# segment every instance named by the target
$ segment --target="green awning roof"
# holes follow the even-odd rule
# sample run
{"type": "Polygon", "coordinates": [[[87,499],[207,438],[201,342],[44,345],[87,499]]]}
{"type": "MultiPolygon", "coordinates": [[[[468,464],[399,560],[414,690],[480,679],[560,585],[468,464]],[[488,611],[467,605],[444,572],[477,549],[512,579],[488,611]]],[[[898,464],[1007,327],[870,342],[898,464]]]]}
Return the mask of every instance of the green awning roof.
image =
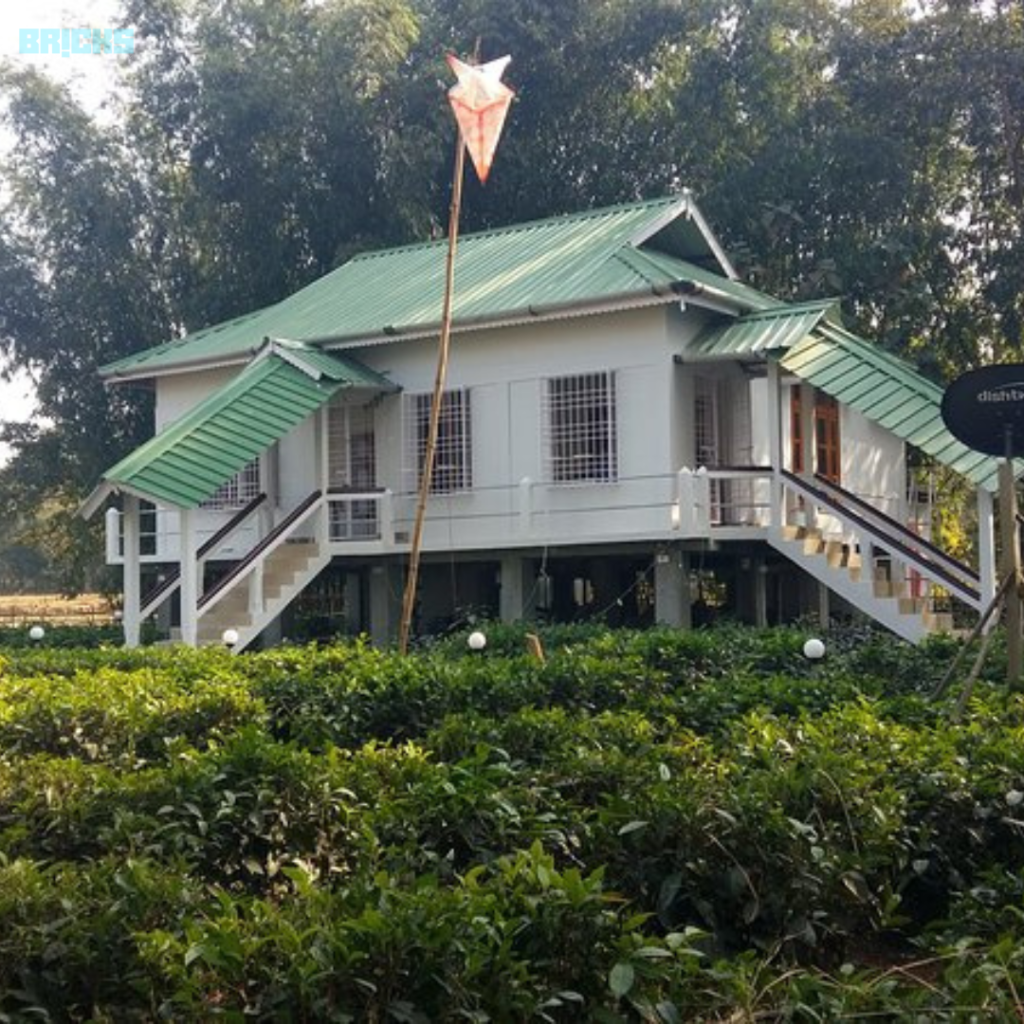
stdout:
{"type": "Polygon", "coordinates": [[[343,389],[364,388],[380,391],[396,391],[394,384],[352,359],[323,353],[299,342],[268,341],[254,359],[231,381],[110,469],[83,505],[82,514],[89,517],[110,493],[125,491],[167,507],[195,508],[205,501],[253,459],[343,389]]]}
{"type": "MultiPolygon", "coordinates": [[[[458,245],[453,315],[455,330],[548,315],[560,315],[618,304],[679,301],[675,287],[681,283],[711,287],[740,311],[778,304],[774,300],[732,278],[693,201],[686,194],[520,224],[463,236],[458,245]]],[[[437,331],[441,319],[447,241],[438,241],[361,254],[275,305],[111,363],[99,372],[109,379],[143,378],[170,370],[246,361],[264,337],[283,336],[330,347],[384,342],[437,331]]]]}
{"type": "Polygon", "coordinates": [[[940,410],[943,390],[894,357],[835,325],[823,323],[817,326],[813,334],[799,342],[780,357],[781,366],[842,403],[850,406],[869,419],[976,484],[993,491],[997,487],[998,460],[973,451],[954,438],[943,423],[940,410]]]}
{"type": "Polygon", "coordinates": [[[781,306],[746,314],[728,323],[711,326],[701,333],[683,355],[685,362],[729,358],[734,359],[754,355],[762,356],[769,351],[788,349],[808,336],[822,322],[840,322],[838,299],[828,299],[799,305],[781,306]]]}

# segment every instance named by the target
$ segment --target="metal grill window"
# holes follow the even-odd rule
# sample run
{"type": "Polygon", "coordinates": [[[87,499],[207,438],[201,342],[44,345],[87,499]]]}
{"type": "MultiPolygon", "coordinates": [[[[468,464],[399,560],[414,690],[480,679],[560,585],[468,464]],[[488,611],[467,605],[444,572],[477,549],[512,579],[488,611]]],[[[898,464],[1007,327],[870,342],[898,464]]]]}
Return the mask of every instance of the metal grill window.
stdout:
{"type": "Polygon", "coordinates": [[[554,378],[546,381],[545,398],[546,447],[549,466],[549,479],[555,483],[614,481],[617,477],[617,454],[614,373],[605,371],[594,373],[554,378]]]}
{"type": "MultiPolygon", "coordinates": [[[[472,452],[470,391],[466,389],[453,389],[442,394],[438,436],[431,485],[431,493],[449,493],[472,489],[472,452]]],[[[407,397],[409,414],[409,456],[415,482],[419,486],[426,453],[432,398],[432,394],[415,394],[407,397]]]]}
{"type": "Polygon", "coordinates": [[[214,511],[241,509],[260,494],[260,473],[259,458],[248,463],[242,470],[226,482],[208,499],[200,504],[202,509],[214,511]]]}

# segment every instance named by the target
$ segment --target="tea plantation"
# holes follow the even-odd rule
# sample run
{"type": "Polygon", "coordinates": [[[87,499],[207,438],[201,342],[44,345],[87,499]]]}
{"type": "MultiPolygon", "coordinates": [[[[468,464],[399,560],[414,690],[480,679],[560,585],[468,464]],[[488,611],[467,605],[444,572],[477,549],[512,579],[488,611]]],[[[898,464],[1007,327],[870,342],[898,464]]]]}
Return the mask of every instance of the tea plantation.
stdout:
{"type": "Polygon", "coordinates": [[[569,628],[545,633],[546,663],[526,656],[521,631],[493,626],[485,652],[471,653],[460,636],[406,658],[360,645],[283,649],[234,658],[222,651],[5,648],[0,673],[0,1021],[264,1020],[269,1021],[815,1021],[841,1018],[978,1021],[1024,1018],[1024,698],[983,680],[959,725],[950,721],[957,693],[934,703],[928,697],[956,650],[951,640],[913,649],[873,634],[830,635],[824,661],[807,662],[799,630],[624,633],[569,628]]]}

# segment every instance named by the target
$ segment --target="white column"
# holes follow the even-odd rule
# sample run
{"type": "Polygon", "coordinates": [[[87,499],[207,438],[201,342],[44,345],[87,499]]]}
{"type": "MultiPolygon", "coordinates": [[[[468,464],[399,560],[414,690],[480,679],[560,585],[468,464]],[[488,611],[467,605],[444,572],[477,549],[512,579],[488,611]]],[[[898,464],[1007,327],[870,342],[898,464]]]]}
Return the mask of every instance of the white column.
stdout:
{"type": "MultiPolygon", "coordinates": [[[[993,507],[993,496],[984,486],[977,488],[977,512],[979,536],[978,541],[980,588],[980,596],[982,607],[986,609],[993,599],[998,586],[993,507]]],[[[989,619],[989,629],[997,623],[998,616],[989,619]]]]}
{"type": "Polygon", "coordinates": [[[131,494],[123,497],[124,517],[123,599],[123,626],[125,646],[131,648],[139,646],[141,585],[140,572],[140,516],[139,499],[131,494]]]}
{"type": "Polygon", "coordinates": [[[769,359],[767,366],[767,393],[769,460],[772,470],[770,489],[770,510],[772,527],[779,528],[784,524],[782,501],[782,484],[781,471],[783,464],[781,416],[781,399],[780,368],[777,360],[769,359]]]}
{"type": "Polygon", "coordinates": [[[317,475],[318,479],[317,488],[326,494],[329,484],[329,449],[328,426],[328,412],[326,403],[318,409],[314,421],[316,440],[317,475]]]}
{"type": "Polygon", "coordinates": [[[106,560],[108,565],[117,564],[121,559],[121,514],[115,507],[109,507],[105,514],[105,538],[106,560]]]}
{"type": "MultiPolygon", "coordinates": [[[[801,475],[808,480],[813,482],[814,477],[819,468],[817,464],[817,440],[815,434],[815,391],[811,385],[805,382],[800,385],[800,397],[799,410],[803,468],[801,475]]],[[[817,529],[817,505],[808,499],[804,501],[804,526],[809,529],[817,529]]]]}
{"type": "Polygon", "coordinates": [[[186,509],[180,513],[180,578],[181,636],[182,642],[190,646],[196,646],[198,637],[198,602],[200,587],[199,568],[196,556],[197,547],[196,532],[196,510],[186,509]]]}

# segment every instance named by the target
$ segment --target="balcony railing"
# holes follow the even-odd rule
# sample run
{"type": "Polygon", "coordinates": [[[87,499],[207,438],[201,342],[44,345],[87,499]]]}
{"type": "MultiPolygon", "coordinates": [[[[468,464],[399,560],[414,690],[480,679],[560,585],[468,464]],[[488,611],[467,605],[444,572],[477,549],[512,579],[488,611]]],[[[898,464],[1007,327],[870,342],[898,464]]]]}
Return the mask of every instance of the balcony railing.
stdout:
{"type": "Polygon", "coordinates": [[[338,543],[379,541],[383,538],[382,523],[388,521],[392,495],[387,491],[356,492],[333,490],[328,493],[328,540],[332,543],[338,543]]]}

